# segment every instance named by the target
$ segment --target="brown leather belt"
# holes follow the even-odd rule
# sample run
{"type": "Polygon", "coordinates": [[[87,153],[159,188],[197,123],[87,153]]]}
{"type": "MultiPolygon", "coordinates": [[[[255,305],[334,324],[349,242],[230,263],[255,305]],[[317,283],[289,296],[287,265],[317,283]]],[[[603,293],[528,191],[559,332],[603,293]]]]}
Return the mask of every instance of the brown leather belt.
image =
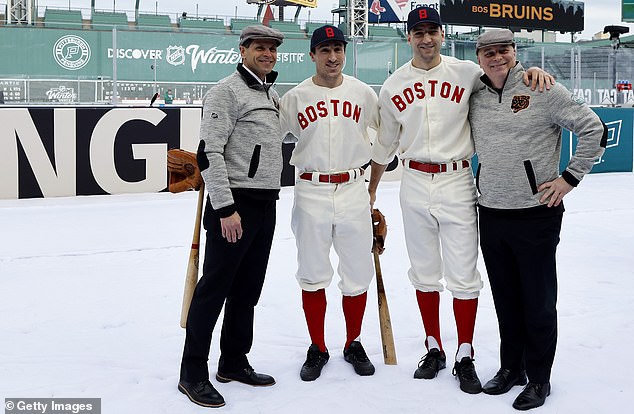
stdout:
{"type": "Polygon", "coordinates": [[[424,172],[433,174],[442,173],[449,171],[456,171],[460,169],[468,168],[470,166],[470,162],[468,160],[454,161],[450,163],[438,164],[428,163],[424,163],[413,160],[409,160],[404,162],[409,168],[424,172]]]}
{"type": "MultiPolygon", "coordinates": [[[[318,174],[318,181],[321,183],[345,183],[357,177],[351,177],[351,174],[349,172],[345,172],[332,174],[324,174],[309,172],[304,173],[300,174],[299,178],[305,180],[312,181],[314,174],[318,174]]],[[[362,176],[364,173],[364,169],[359,169],[359,176],[362,176]]]]}

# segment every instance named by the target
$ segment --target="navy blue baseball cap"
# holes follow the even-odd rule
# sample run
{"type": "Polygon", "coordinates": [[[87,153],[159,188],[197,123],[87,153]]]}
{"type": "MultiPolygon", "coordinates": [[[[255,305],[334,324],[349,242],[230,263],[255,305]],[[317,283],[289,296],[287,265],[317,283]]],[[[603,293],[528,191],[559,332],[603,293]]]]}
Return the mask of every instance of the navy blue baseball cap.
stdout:
{"type": "Polygon", "coordinates": [[[419,7],[412,10],[408,15],[407,25],[407,29],[408,33],[416,26],[421,23],[430,23],[435,24],[442,27],[442,22],[440,16],[438,12],[435,8],[429,7],[419,7]]]}
{"type": "Polygon", "coordinates": [[[338,28],[334,26],[330,25],[325,25],[314,30],[312,34],[310,48],[312,51],[317,46],[325,42],[332,41],[336,41],[341,42],[345,45],[348,43],[345,39],[343,32],[338,28]]]}

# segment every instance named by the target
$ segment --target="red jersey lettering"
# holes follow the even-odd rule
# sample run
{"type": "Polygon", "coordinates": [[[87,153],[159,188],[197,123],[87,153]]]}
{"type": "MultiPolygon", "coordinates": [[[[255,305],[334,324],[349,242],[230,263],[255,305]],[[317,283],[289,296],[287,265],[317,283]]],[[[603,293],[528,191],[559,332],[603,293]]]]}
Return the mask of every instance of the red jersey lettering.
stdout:
{"type": "Polygon", "coordinates": [[[303,131],[309,124],[305,117],[303,113],[298,113],[298,120],[299,124],[303,131]]]}
{"type": "Polygon", "coordinates": [[[438,86],[439,80],[428,80],[427,83],[429,89],[425,90],[425,84],[422,82],[416,82],[410,87],[403,89],[402,93],[394,95],[390,99],[399,112],[403,112],[406,108],[417,100],[422,100],[428,97],[436,97],[437,90],[438,88],[438,97],[449,100],[456,103],[460,103],[465,93],[465,88],[461,87],[457,85],[453,85],[449,82],[443,82],[438,86]]]}
{"type": "Polygon", "coordinates": [[[425,92],[423,86],[424,85],[420,82],[416,82],[414,85],[414,89],[416,92],[416,98],[421,99],[423,99],[425,96],[425,92]]]}
{"type": "Polygon", "coordinates": [[[362,111],[361,107],[349,101],[344,101],[333,99],[329,101],[331,108],[328,107],[328,103],[324,101],[319,101],[314,105],[310,105],[305,108],[303,112],[298,113],[297,118],[300,126],[302,130],[307,128],[311,123],[315,122],[320,118],[324,118],[329,116],[334,117],[342,116],[346,118],[350,118],[357,123],[359,123],[362,111]]]}
{"type": "Polygon", "coordinates": [[[343,116],[347,118],[350,118],[352,114],[352,106],[350,102],[348,101],[344,101],[343,104],[343,116]]]}
{"type": "Polygon", "coordinates": [[[318,115],[323,118],[324,116],[325,118],[328,114],[328,111],[326,105],[327,104],[323,101],[319,101],[316,106],[318,111],[318,115]]]}
{"type": "Polygon", "coordinates": [[[403,100],[400,95],[394,95],[396,96],[392,96],[391,99],[396,108],[401,112],[406,109],[407,106],[403,100]]]}
{"type": "Polygon", "coordinates": [[[436,85],[438,82],[437,80],[429,80],[429,83],[431,87],[431,97],[435,97],[435,93],[436,85]]]}
{"type": "Polygon", "coordinates": [[[353,116],[353,120],[358,123],[360,122],[361,109],[362,108],[357,105],[355,105],[353,116]]]}
{"type": "Polygon", "coordinates": [[[306,114],[310,122],[313,122],[317,120],[317,115],[314,107],[311,105],[306,108],[306,114]]]}
{"type": "Polygon", "coordinates": [[[457,103],[460,103],[463,95],[465,91],[465,89],[461,87],[457,86],[456,86],[454,90],[454,92],[451,98],[451,101],[453,101],[457,103]]]}
{"type": "Polygon", "coordinates": [[[341,101],[333,99],[332,98],[331,103],[333,107],[333,114],[334,116],[338,116],[338,103],[341,101]]]}
{"type": "Polygon", "coordinates": [[[448,98],[450,93],[451,87],[451,85],[447,82],[443,82],[441,85],[440,96],[444,98],[448,98]]]}
{"type": "Polygon", "coordinates": [[[411,88],[405,88],[407,89],[403,90],[403,96],[404,96],[407,103],[410,104],[414,102],[414,96],[413,92],[411,88]]]}

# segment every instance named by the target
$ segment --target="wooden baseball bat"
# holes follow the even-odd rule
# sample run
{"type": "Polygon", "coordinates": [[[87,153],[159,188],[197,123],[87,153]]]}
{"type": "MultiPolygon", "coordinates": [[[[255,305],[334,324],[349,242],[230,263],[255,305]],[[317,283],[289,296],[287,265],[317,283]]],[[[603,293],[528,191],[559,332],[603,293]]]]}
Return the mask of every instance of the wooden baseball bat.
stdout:
{"type": "Polygon", "coordinates": [[[385,365],[396,365],[397,361],[392,327],[387,299],[383,282],[381,269],[380,265],[378,249],[374,245],[373,249],[373,253],[376,275],[378,303],[379,317],[381,337],[383,349],[384,361],[385,365]]]}
{"type": "Polygon", "coordinates": [[[194,291],[198,280],[199,260],[199,247],[203,206],[204,198],[205,186],[201,185],[199,192],[193,237],[186,274],[185,283],[182,306],[180,324],[181,328],[186,328],[188,314],[194,291]]]}

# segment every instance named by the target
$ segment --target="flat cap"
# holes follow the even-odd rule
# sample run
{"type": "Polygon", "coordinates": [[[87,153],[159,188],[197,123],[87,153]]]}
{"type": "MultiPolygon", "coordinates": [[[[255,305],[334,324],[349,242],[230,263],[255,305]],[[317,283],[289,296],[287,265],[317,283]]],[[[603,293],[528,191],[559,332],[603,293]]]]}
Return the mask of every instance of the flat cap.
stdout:
{"type": "Polygon", "coordinates": [[[482,34],[477,38],[476,49],[476,53],[482,48],[495,45],[514,45],[514,37],[513,32],[507,29],[498,29],[494,30],[489,30],[482,34]]]}
{"type": "Polygon", "coordinates": [[[260,39],[264,39],[271,40],[276,42],[278,46],[283,43],[284,35],[279,30],[262,25],[255,25],[251,26],[248,26],[243,29],[240,36],[240,41],[239,45],[242,46],[246,42],[250,40],[260,39]]]}

